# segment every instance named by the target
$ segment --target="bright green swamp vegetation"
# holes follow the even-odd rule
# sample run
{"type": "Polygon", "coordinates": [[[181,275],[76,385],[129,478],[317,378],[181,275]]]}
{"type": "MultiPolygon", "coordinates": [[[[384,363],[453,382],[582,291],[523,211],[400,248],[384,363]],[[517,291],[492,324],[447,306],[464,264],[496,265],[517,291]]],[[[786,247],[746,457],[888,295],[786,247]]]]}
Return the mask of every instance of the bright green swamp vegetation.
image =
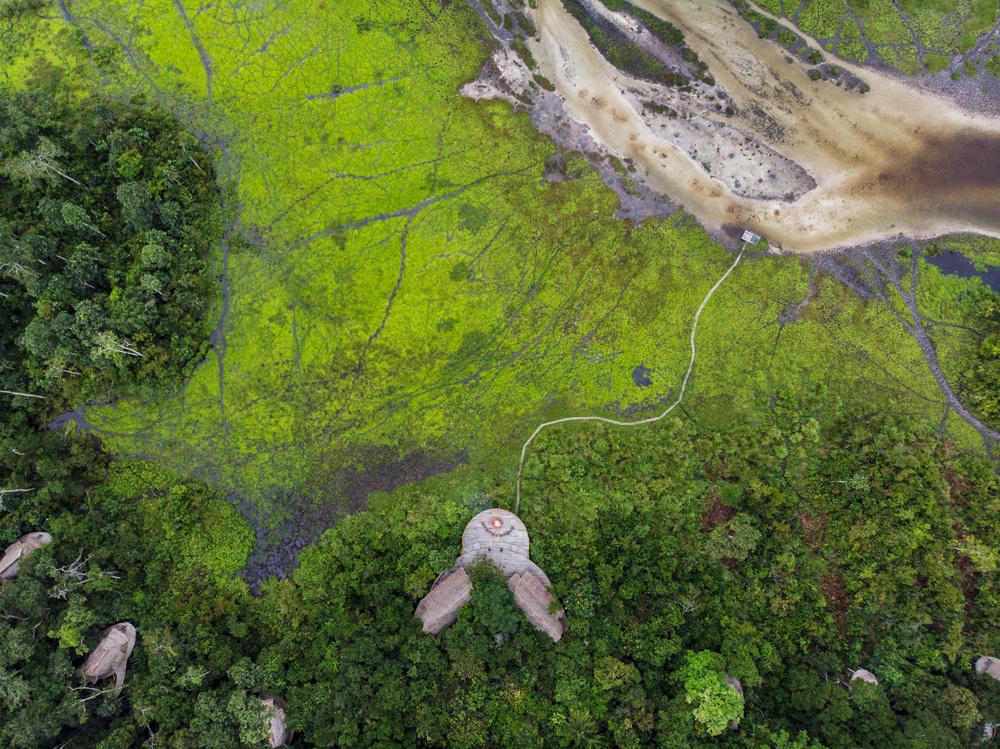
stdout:
{"type": "MultiPolygon", "coordinates": [[[[776,16],[785,18],[819,41],[828,51],[859,63],[876,62],[913,75],[950,71],[956,81],[964,76],[975,78],[985,70],[993,75],[1000,70],[1000,48],[992,41],[980,43],[986,33],[993,29],[998,19],[998,3],[993,0],[782,0],[760,0],[756,5],[776,16]]],[[[764,29],[771,32],[778,26],[768,20],[764,29]]],[[[748,4],[733,0],[736,6],[748,4]]]]}
{"type": "Polygon", "coordinates": [[[614,218],[619,201],[581,154],[560,152],[508,103],[473,103],[458,94],[488,56],[483,23],[463,2],[78,2],[54,8],[5,3],[0,19],[5,77],[0,133],[5,262],[42,259],[45,269],[2,277],[13,323],[0,331],[2,389],[45,396],[2,401],[0,541],[43,528],[55,539],[23,562],[19,578],[0,587],[0,747],[266,747],[258,695],[282,695],[296,746],[936,748],[969,747],[1000,714],[1000,683],[971,669],[977,655],[1000,654],[996,589],[1000,492],[987,441],[949,406],[910,328],[910,292],[944,375],[976,416],[998,425],[1000,305],[981,284],[939,274],[922,253],[960,248],[982,261],[996,260],[997,243],[962,237],[863,259],[748,256],[709,302],[698,328],[698,358],[685,402],[666,422],[632,430],[586,424],[544,431],[527,456],[520,513],[569,623],[557,646],[523,620],[504,582],[484,570],[457,622],[437,637],[422,633],[413,607],[458,555],[462,528],[478,509],[513,506],[519,447],[542,419],[577,414],[648,416],[672,401],[688,363],[690,322],[705,294],[734,258],[682,212],[638,223],[614,218]],[[120,699],[84,682],[78,669],[107,626],[126,619],[140,633],[120,699]],[[859,666],[875,672],[879,685],[848,681],[859,666]],[[40,335],[61,318],[77,338],[40,335]],[[643,365],[652,384],[640,388],[632,374],[643,365]],[[745,697],[737,699],[724,676],[740,679],[745,697]],[[566,180],[545,179],[557,161],[566,180]]]}

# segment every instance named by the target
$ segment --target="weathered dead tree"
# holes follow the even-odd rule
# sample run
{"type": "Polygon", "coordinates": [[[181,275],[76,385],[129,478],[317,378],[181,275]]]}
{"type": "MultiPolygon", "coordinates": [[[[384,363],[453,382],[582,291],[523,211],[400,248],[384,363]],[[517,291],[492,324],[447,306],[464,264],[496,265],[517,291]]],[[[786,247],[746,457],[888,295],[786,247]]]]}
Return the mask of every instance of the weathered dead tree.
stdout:
{"type": "Polygon", "coordinates": [[[75,561],[62,567],[53,567],[51,573],[56,581],[49,591],[50,597],[60,600],[65,600],[72,591],[93,582],[106,578],[117,580],[119,575],[114,571],[91,570],[89,565],[90,555],[83,559],[83,552],[81,548],[75,561]]]}

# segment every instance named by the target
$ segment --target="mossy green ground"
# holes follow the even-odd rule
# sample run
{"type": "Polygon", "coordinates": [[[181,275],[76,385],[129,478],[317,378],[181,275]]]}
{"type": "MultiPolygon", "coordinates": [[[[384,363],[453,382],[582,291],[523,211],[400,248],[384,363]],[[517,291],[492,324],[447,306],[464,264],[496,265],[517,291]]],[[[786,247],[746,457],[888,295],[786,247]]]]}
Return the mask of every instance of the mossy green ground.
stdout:
{"type": "MultiPolygon", "coordinates": [[[[543,417],[584,413],[653,413],[675,393],[688,362],[688,337],[694,310],[734,258],[685,215],[638,226],[613,218],[618,200],[578,158],[579,177],[554,185],[542,179],[554,146],[506,103],[471,103],[456,92],[485,59],[478,20],[462,2],[439,8],[410,3],[265,2],[205,5],[157,0],[138,5],[98,0],[80,0],[70,10],[95,52],[94,78],[112,95],[142,94],[169,107],[214,146],[228,221],[227,305],[217,349],[179,391],[87,409],[87,420],[118,455],[148,457],[182,474],[197,474],[273,523],[288,512],[288,496],[332,505],[340,502],[329,476],[347,464],[363,470],[376,459],[418,451],[445,456],[461,455],[512,487],[521,443],[543,417]],[[652,386],[639,389],[630,376],[639,364],[652,370],[652,386]]],[[[803,258],[766,255],[744,261],[712,299],[699,325],[697,363],[689,390],[691,409],[765,409],[774,392],[805,392],[821,382],[835,397],[864,398],[939,421],[945,413],[943,398],[916,345],[889,309],[822,275],[797,320],[782,326],[778,316],[807,297],[811,267],[803,258]]],[[[963,446],[977,447],[976,433],[952,416],[948,424],[963,446]]]]}

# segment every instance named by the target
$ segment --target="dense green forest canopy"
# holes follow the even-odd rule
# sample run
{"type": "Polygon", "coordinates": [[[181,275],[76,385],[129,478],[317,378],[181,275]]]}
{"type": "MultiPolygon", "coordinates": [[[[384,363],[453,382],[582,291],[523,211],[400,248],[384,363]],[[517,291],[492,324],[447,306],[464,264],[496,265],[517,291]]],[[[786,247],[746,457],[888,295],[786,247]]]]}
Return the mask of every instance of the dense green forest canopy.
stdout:
{"type": "Polygon", "coordinates": [[[206,352],[214,287],[209,274],[209,256],[219,236],[218,199],[211,162],[201,145],[167,113],[138,101],[125,103],[84,95],[57,76],[29,88],[0,87],[0,320],[0,438],[5,446],[0,461],[2,540],[8,543],[23,533],[45,526],[61,509],[78,504],[94,478],[84,478],[103,459],[92,440],[47,431],[43,423],[61,410],[78,407],[91,398],[110,400],[140,385],[171,385],[206,352]]]}
{"type": "MultiPolygon", "coordinates": [[[[213,285],[206,266],[210,251],[219,238],[218,202],[212,165],[198,142],[162,110],[92,97],[54,96],[43,88],[14,90],[0,90],[0,314],[5,322],[0,338],[0,389],[46,395],[46,411],[96,398],[107,401],[142,380],[174,379],[205,353],[213,285]]],[[[34,405],[22,398],[16,405],[34,405]]],[[[0,408],[7,412],[9,397],[0,408]]]]}
{"type": "Polygon", "coordinates": [[[639,431],[586,426],[545,433],[528,464],[522,516],[532,534],[532,556],[548,572],[569,626],[558,645],[531,627],[514,605],[502,576],[478,570],[472,602],[440,636],[425,635],[413,615],[416,602],[459,552],[462,527],[477,510],[511,501],[510,487],[460,472],[373,498],[369,509],[338,524],[305,552],[294,578],[270,582],[258,599],[233,574],[246,560],[253,537],[231,508],[202,485],[140,463],[95,461],[64,484],[83,498],[54,511],[46,524],[57,540],[31,555],[19,579],[0,588],[4,701],[0,705],[0,738],[7,746],[141,746],[244,747],[264,745],[257,693],[283,694],[298,746],[577,746],[946,748],[969,747],[987,721],[1000,721],[1000,684],[971,668],[979,654],[1000,652],[995,585],[1000,488],[992,468],[912,420],[843,405],[819,391],[803,401],[776,393],[767,417],[751,422],[721,406],[639,431]],[[127,618],[141,633],[121,700],[84,690],[78,666],[105,626],[127,618]],[[859,666],[878,674],[878,686],[849,680],[859,666]],[[726,675],[741,680],[744,700],[725,684],[726,675]],[[87,563],[84,577],[69,572],[81,557],[87,563]]]}

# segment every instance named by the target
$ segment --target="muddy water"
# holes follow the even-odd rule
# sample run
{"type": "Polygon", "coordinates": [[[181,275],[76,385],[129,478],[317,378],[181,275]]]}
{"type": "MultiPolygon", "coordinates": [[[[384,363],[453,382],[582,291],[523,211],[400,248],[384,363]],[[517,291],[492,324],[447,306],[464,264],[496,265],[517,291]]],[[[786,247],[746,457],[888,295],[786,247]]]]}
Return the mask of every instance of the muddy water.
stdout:
{"type": "Polygon", "coordinates": [[[648,183],[682,204],[711,229],[743,225],[755,229],[784,250],[809,252],[849,246],[902,235],[923,238],[966,229],[1000,237],[1000,121],[959,111],[954,104],[909,87],[895,79],[839,61],[838,65],[860,76],[872,89],[865,94],[847,91],[828,81],[811,81],[807,67],[789,58],[779,46],[761,39],[725,0],[637,0],[637,4],[678,26],[735,102],[740,113],[732,119],[707,110],[701,114],[738,127],[745,136],[767,145],[802,166],[816,181],[818,186],[794,202],[756,200],[737,197],[671,143],[656,136],[622,93],[631,83],[600,56],[576,21],[563,10],[560,0],[539,0],[536,16],[540,39],[532,48],[544,75],[555,83],[573,117],[588,125],[597,139],[618,155],[632,158],[643,169],[648,183]]]}

